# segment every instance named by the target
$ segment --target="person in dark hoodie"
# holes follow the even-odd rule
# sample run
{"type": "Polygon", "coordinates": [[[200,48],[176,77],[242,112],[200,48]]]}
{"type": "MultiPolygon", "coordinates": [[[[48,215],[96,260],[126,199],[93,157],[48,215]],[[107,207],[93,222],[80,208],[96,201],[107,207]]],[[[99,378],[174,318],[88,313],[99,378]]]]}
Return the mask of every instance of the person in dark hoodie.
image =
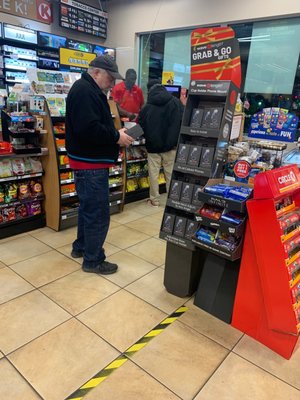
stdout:
{"type": "Polygon", "coordinates": [[[71,88],[66,101],[66,147],[70,162],[70,166],[74,171],[74,177],[76,190],[79,200],[77,239],[73,242],[71,256],[75,258],[83,257],[82,269],[86,272],[101,274],[111,274],[117,271],[118,265],[105,260],[106,256],[103,247],[104,242],[108,231],[110,219],[109,204],[109,167],[115,164],[119,154],[119,146],[127,146],[134,140],[126,133],[126,129],[115,130],[114,124],[105,91],[112,87],[115,79],[123,79],[118,71],[118,67],[114,60],[107,54],[96,58],[90,63],[88,71],[83,73],[81,78],[75,82],[71,88]]]}
{"type": "Polygon", "coordinates": [[[159,207],[159,189],[158,178],[161,167],[163,166],[166,179],[167,192],[169,190],[170,182],[175,156],[177,143],[180,131],[181,122],[183,111],[183,106],[179,100],[171,95],[159,81],[154,79],[149,81],[147,85],[148,91],[148,95],[147,102],[139,114],[139,123],[142,127],[144,132],[145,142],[146,149],[148,153],[148,168],[150,184],[150,199],[147,200],[149,205],[155,207],[159,207]]]}

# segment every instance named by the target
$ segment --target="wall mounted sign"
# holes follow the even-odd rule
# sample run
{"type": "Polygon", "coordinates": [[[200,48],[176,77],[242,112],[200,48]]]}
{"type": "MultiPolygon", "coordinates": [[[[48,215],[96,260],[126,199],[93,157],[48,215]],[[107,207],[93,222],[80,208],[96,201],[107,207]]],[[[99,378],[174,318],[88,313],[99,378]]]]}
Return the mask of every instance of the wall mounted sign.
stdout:
{"type": "Polygon", "coordinates": [[[60,24],[62,27],[74,30],[106,39],[107,35],[107,26],[108,14],[98,9],[77,1],[71,0],[60,0],[60,24]]]}
{"type": "Polygon", "coordinates": [[[15,15],[20,17],[35,20],[47,24],[52,24],[52,9],[51,2],[47,0],[0,0],[0,12],[15,15]]]}
{"type": "Polygon", "coordinates": [[[87,69],[90,63],[96,56],[96,54],[92,53],[85,52],[63,48],[60,48],[60,62],[61,66],[75,67],[80,69],[85,68],[87,69]]]}

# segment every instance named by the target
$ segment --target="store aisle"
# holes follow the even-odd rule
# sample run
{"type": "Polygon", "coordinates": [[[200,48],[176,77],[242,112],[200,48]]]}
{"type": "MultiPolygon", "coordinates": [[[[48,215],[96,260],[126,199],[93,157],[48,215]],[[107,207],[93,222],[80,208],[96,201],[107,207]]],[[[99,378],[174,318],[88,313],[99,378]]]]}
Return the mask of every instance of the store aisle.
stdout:
{"type": "Polygon", "coordinates": [[[187,305],[188,310],[94,389],[83,398],[89,400],[193,400],[271,400],[298,400],[300,396],[300,346],[288,362],[245,335],[194,306],[192,299],[175,297],[166,292],[163,285],[165,242],[157,238],[164,207],[152,208],[143,201],[126,205],[123,214],[113,215],[106,245],[106,252],[110,260],[119,264],[118,274],[103,277],[82,272],[80,267],[82,259],[75,260],[70,257],[71,243],[75,235],[75,227],[59,233],[45,228],[0,241],[0,399],[13,400],[63,400],[183,304],[187,305]]]}

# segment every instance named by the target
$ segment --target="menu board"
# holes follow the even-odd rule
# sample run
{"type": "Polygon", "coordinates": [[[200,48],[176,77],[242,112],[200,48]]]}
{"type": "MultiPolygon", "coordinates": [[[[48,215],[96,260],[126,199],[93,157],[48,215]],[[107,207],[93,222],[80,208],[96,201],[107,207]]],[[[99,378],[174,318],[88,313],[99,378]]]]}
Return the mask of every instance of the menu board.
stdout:
{"type": "Polygon", "coordinates": [[[74,30],[106,39],[107,35],[107,26],[108,14],[98,9],[77,1],[71,0],[60,0],[60,24],[62,27],[74,30]]]}

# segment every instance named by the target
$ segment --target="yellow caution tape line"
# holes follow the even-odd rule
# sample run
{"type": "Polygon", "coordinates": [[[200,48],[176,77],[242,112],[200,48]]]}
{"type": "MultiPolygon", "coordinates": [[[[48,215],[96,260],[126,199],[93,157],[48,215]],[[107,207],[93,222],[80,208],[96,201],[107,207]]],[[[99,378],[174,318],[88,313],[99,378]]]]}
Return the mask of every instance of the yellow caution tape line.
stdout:
{"type": "Polygon", "coordinates": [[[131,346],[123,353],[109,364],[103,369],[95,375],[88,381],[77,390],[68,397],[67,396],[66,400],[80,400],[90,391],[94,388],[101,384],[111,373],[122,366],[125,362],[129,360],[129,357],[133,355],[147,345],[149,342],[151,340],[162,332],[166,328],[180,317],[183,313],[187,311],[187,307],[183,306],[178,309],[161,322],[153,329],[136,342],[135,344],[131,346]]]}

